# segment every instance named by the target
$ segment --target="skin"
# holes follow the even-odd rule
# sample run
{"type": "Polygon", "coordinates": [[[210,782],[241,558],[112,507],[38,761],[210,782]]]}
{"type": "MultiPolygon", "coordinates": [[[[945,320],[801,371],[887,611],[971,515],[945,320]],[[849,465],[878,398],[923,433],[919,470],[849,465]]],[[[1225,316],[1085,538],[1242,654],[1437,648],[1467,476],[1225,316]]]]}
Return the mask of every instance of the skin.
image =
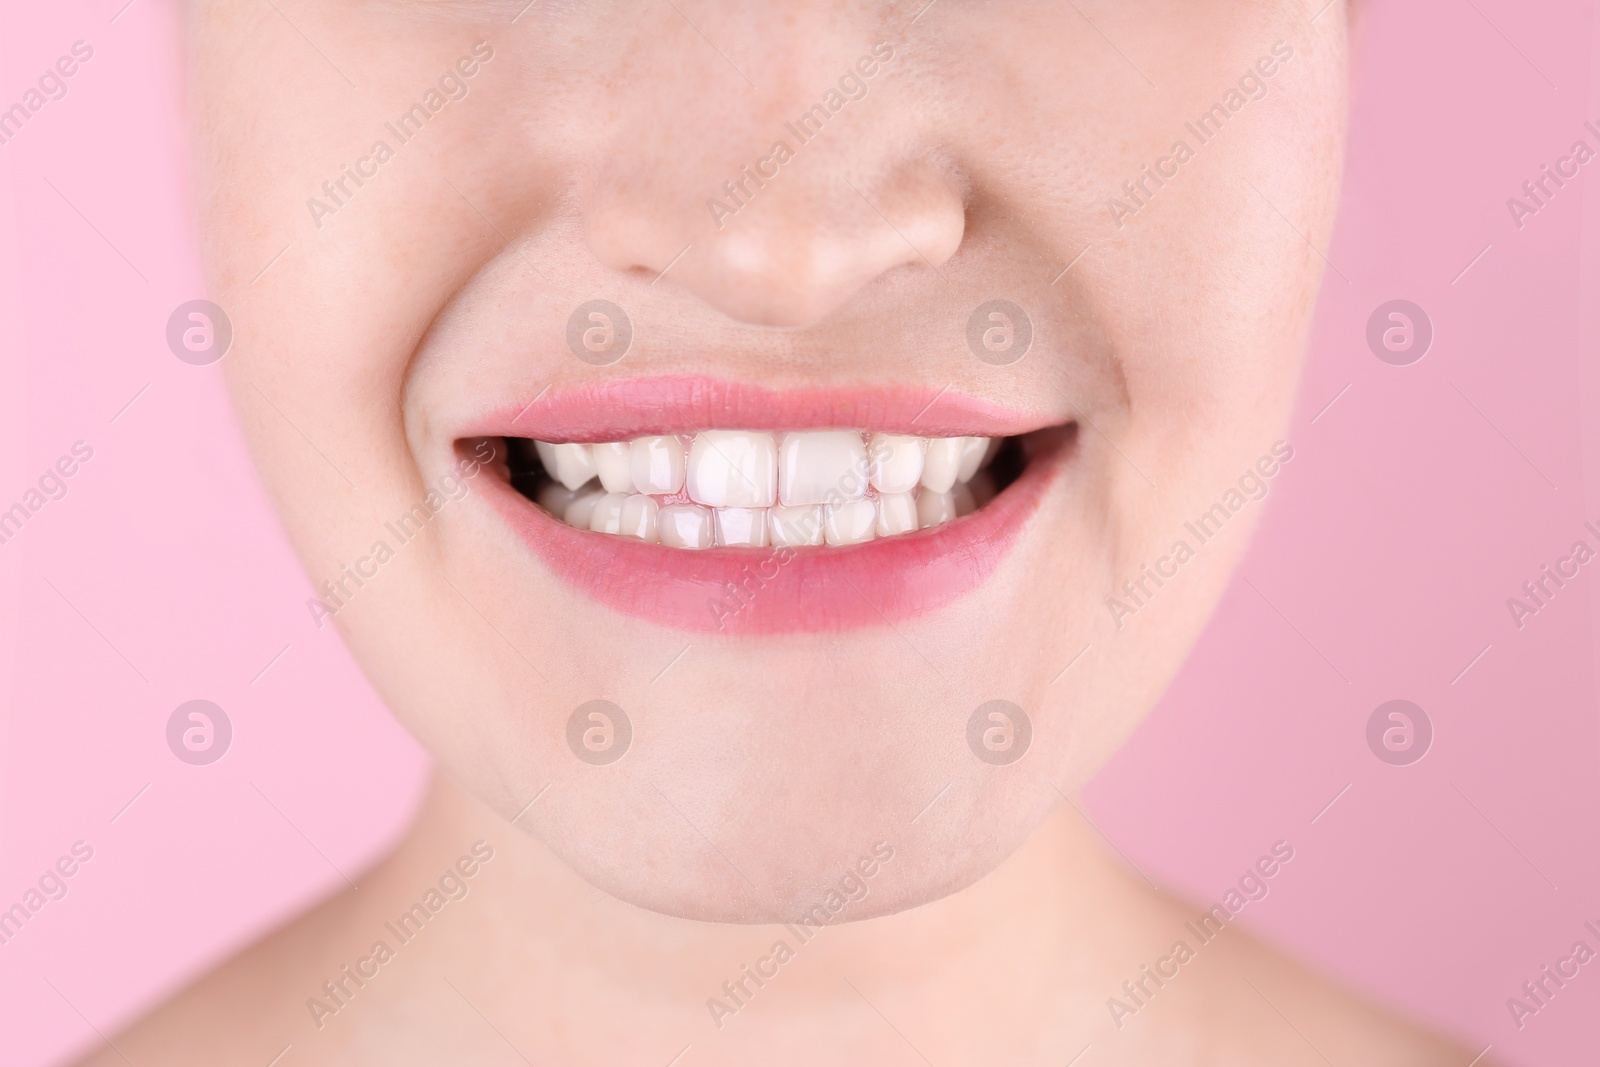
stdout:
{"type": "Polygon", "coordinates": [[[924,12],[863,3],[538,4],[404,0],[319,4],[200,0],[188,13],[202,230],[213,293],[235,325],[226,376],[263,479],[314,583],[335,576],[446,473],[472,414],[618,374],[693,374],[793,388],[896,384],[952,389],[1020,411],[1037,425],[1078,422],[1077,449],[1016,547],[981,589],[896,628],[754,639],[687,636],[609,612],[549,574],[476,493],[448,506],[333,621],[391,708],[437,757],[439,773],[412,834],[351,889],[248,950],[116,1041],[133,1062],[262,1064],[290,1043],[284,1063],[631,1062],[776,1063],[1065,1062],[1092,1044],[1089,1062],[1466,1064],[1471,1054],[1377,1012],[1231,928],[1119,1028],[1106,1005],[1198,915],[1112,860],[1069,800],[1139,722],[1177,669],[1218,599],[1262,505],[1253,502],[1130,619],[1106,605],[1282,440],[1337,197],[1345,107],[1347,14],[1286,3],[940,3],[924,12]],[[480,838],[496,852],[457,901],[320,1029],[306,1002],[480,838]],[[893,849],[860,899],[733,1019],[714,1025],[706,1001],[777,938],[880,841],[893,849]],[[879,41],[895,51],[858,99],[721,226],[706,203],[879,41]],[[494,52],[452,102],[331,212],[308,205],[409,106],[478,41],[494,52]],[[1140,204],[1122,191],[1247,74],[1280,41],[1293,51],[1225,129],[1140,204]],[[632,710],[634,748],[603,773],[572,758],[563,731],[573,708],[600,697],[632,710]],[[576,361],[563,344],[571,309],[598,296],[628,309],[635,347],[611,369],[576,361]],[[1003,769],[976,762],[964,743],[967,716],[995,697],[1027,708],[1035,729],[1026,759],[1003,769]],[[966,350],[967,316],[997,295],[1027,307],[1036,340],[1023,361],[997,369],[966,350]]]}

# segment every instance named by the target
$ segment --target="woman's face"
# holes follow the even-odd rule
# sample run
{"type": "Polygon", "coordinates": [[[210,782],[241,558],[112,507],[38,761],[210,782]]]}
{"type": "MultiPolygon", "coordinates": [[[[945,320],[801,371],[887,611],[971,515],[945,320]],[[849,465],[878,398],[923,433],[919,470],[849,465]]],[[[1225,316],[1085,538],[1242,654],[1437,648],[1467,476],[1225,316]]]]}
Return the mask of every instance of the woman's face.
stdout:
{"type": "Polygon", "coordinates": [[[882,843],[894,850],[848,919],[933,900],[987,873],[1107,758],[1161,693],[1210,612],[1294,443],[1282,441],[1336,197],[1345,109],[1345,14],[1285,0],[1106,0],[582,3],[551,0],[199,0],[190,13],[201,199],[213,294],[235,328],[224,370],[259,468],[316,587],[305,625],[341,632],[388,703],[452,775],[613,895],[665,912],[731,922],[794,918],[882,843]]]}

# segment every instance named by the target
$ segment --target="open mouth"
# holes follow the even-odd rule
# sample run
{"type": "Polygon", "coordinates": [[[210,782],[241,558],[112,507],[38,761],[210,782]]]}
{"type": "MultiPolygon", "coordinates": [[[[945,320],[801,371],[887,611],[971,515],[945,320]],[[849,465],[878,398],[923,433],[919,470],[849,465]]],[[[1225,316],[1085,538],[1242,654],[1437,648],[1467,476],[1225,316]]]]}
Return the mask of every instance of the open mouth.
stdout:
{"type": "Polygon", "coordinates": [[[1077,426],[1009,415],[970,399],[910,390],[787,393],[696,378],[619,381],[538,400],[472,426],[470,438],[501,438],[505,460],[488,487],[491,502],[545,566],[587,595],[618,611],[675,628],[726,633],[817,632],[887,624],[935,609],[981,585],[1020,536],[1050,481],[1073,452],[1077,426]]]}
{"type": "Polygon", "coordinates": [[[930,438],[855,430],[816,430],[779,433],[739,430],[710,430],[692,434],[652,435],[619,442],[558,443],[508,438],[510,483],[550,515],[575,528],[683,549],[848,546],[933,528],[978,510],[1014,479],[1024,462],[1018,439],[971,436],[930,438]]]}

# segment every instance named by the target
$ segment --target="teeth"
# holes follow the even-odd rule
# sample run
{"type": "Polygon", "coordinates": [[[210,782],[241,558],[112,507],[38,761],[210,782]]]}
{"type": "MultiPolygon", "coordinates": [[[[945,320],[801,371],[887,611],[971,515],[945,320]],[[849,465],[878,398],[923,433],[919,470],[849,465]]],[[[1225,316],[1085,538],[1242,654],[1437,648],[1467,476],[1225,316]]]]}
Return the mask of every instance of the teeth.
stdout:
{"type": "Polygon", "coordinates": [[[682,443],[676,436],[636,438],[630,445],[630,463],[633,486],[639,493],[665,495],[676,494],[683,486],[685,478],[685,456],[682,443]]]}
{"type": "Polygon", "coordinates": [[[848,545],[873,540],[876,535],[876,507],[871,500],[862,500],[825,508],[824,527],[826,543],[830,545],[848,545]]]}
{"type": "Polygon", "coordinates": [[[968,437],[961,439],[963,443],[957,474],[957,482],[968,483],[978,471],[988,454],[991,439],[980,437],[968,437]]]}
{"type": "Polygon", "coordinates": [[[782,504],[789,506],[850,502],[864,499],[868,487],[866,454],[861,435],[852,431],[787,433],[779,451],[780,497],[782,504]]]}
{"type": "Polygon", "coordinates": [[[929,440],[921,477],[921,486],[936,494],[947,493],[955,483],[967,438],[936,438],[929,440]]]}
{"type": "Polygon", "coordinates": [[[658,540],[658,520],[659,504],[647,495],[631,494],[625,497],[621,510],[619,524],[619,532],[623,535],[653,543],[658,540]]]}
{"type": "Polygon", "coordinates": [[[536,496],[536,501],[540,507],[554,515],[564,516],[567,507],[581,494],[577,491],[568,489],[556,482],[543,483],[536,496]]]}
{"type": "Polygon", "coordinates": [[[536,451],[546,471],[554,479],[570,490],[576,490],[596,474],[592,451],[589,445],[576,443],[554,444],[536,442],[536,451]]]}
{"type": "Polygon", "coordinates": [[[819,506],[776,506],[768,510],[769,540],[771,545],[781,547],[814,546],[824,544],[823,508],[819,506]]]}
{"type": "Polygon", "coordinates": [[[601,485],[609,492],[630,493],[634,488],[631,472],[630,449],[628,443],[604,443],[591,446],[594,460],[601,485]]]}
{"type": "Polygon", "coordinates": [[[757,548],[766,546],[768,542],[768,525],[766,508],[719,508],[714,511],[716,545],[720,546],[757,548]]]}
{"type": "Polygon", "coordinates": [[[877,509],[876,534],[880,537],[892,536],[916,531],[920,524],[915,497],[910,493],[883,494],[878,498],[877,509]]]}
{"type": "Polygon", "coordinates": [[[924,464],[924,451],[928,443],[922,438],[878,433],[873,435],[868,452],[873,458],[871,485],[882,494],[909,493],[917,487],[922,475],[924,464]]]}
{"type": "Polygon", "coordinates": [[[589,529],[590,520],[596,506],[605,494],[598,490],[591,490],[577,495],[567,507],[563,514],[563,521],[569,525],[582,529],[589,529]]]}
{"type": "Polygon", "coordinates": [[[618,492],[605,494],[598,499],[594,506],[589,519],[589,530],[597,533],[618,534],[622,533],[621,520],[624,503],[628,495],[618,492]]]}
{"type": "Polygon", "coordinates": [[[697,435],[690,450],[687,466],[687,485],[689,497],[698,503],[715,508],[763,508],[775,504],[777,494],[777,463],[776,448],[772,435],[742,431],[706,431],[697,435]]]}
{"type": "Polygon", "coordinates": [[[774,434],[746,431],[704,431],[691,436],[664,435],[597,444],[533,442],[549,478],[534,494],[540,507],[576,528],[684,549],[788,547],[855,544],[912,533],[963,517],[987,503],[998,490],[985,462],[997,452],[1001,440],[983,437],[932,438],[848,430],[825,430],[774,434]]]}
{"type": "Polygon", "coordinates": [[[661,544],[669,547],[691,549],[709,549],[714,543],[713,512],[709,509],[689,504],[668,506],[660,509],[657,518],[659,539],[661,544]]]}
{"type": "Polygon", "coordinates": [[[917,513],[920,527],[924,529],[950,521],[956,517],[956,507],[953,493],[949,492],[937,493],[925,490],[917,495],[917,513]]]}

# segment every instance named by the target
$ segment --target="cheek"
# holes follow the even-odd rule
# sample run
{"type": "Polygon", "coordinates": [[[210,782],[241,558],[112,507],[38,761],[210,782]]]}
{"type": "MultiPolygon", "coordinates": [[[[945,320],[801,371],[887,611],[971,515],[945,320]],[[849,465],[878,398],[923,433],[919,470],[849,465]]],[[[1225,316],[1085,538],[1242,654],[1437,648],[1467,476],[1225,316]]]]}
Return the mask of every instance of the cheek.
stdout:
{"type": "MultiPolygon", "coordinates": [[[[1152,481],[1169,489],[1165,533],[1177,533],[1178,517],[1209,506],[1285,433],[1319,285],[1347,282],[1325,258],[1338,191],[1344,108],[1342,51],[1331,42],[1322,53],[1306,47],[1277,74],[1267,97],[1247,103],[1217,140],[1208,143],[1151,197],[1103,252],[1115,261],[1114,286],[1103,293],[1109,327],[1116,334],[1130,411],[1126,442],[1152,481]],[[1239,175],[1256,175],[1253,186],[1239,175]]],[[[1161,501],[1141,478],[1131,488],[1142,512],[1161,510],[1161,501]]],[[[1161,147],[1153,138],[1149,148],[1122,164],[1129,174],[1161,147]]],[[[1196,112],[1209,99],[1195,90],[1196,112]]]]}
{"type": "Polygon", "coordinates": [[[1138,450],[1134,459],[1158,485],[1200,478],[1237,479],[1240,456],[1270,444],[1288,414],[1315,293],[1324,272],[1338,285],[1346,282],[1324,262],[1341,167],[1346,75],[1344,25],[1335,18],[1309,28],[1285,6],[1228,3],[1196,11],[1173,8],[1154,26],[1145,14],[1107,8],[1092,15],[1106,35],[1133,42],[1121,58],[1112,50],[1083,49],[1069,65],[1060,62],[1060,42],[1078,40],[1073,14],[1022,13],[1036,20],[1002,48],[971,22],[951,21],[952,32],[972,31],[953,77],[972,89],[966,153],[982,162],[983,177],[1027,189],[1035,201],[1025,242],[1047,235],[1062,255],[1051,273],[1084,256],[1052,284],[1052,295],[1097,323],[1114,352],[1130,415],[1122,438],[1138,450]],[[1293,47],[1259,100],[1230,94],[1276,43],[1293,47]],[[1002,81],[981,76],[1002,68],[1040,89],[1020,104],[1002,81]],[[1188,157],[1170,178],[1149,179],[1181,141],[1188,157]],[[1194,124],[1218,104],[1227,118],[1224,133],[1208,135],[1194,124]]]}
{"type": "Polygon", "coordinates": [[[371,98],[349,94],[338,72],[273,19],[258,20],[240,4],[213,7],[194,43],[196,92],[205,102],[197,123],[203,237],[211,286],[239,338],[223,366],[255,456],[314,577],[332,573],[370,546],[375,530],[344,505],[349,493],[371,494],[376,514],[394,514],[418,500],[422,485],[405,443],[399,405],[381,399],[401,395],[407,363],[439,307],[498,239],[439,175],[473,131],[461,110],[478,102],[451,103],[419,133],[402,142],[395,122],[477,38],[472,31],[431,32],[426,41],[382,25],[360,27],[308,9],[306,27],[352,71],[362,71],[371,98]],[[372,101],[396,101],[392,110],[372,101]]]}

